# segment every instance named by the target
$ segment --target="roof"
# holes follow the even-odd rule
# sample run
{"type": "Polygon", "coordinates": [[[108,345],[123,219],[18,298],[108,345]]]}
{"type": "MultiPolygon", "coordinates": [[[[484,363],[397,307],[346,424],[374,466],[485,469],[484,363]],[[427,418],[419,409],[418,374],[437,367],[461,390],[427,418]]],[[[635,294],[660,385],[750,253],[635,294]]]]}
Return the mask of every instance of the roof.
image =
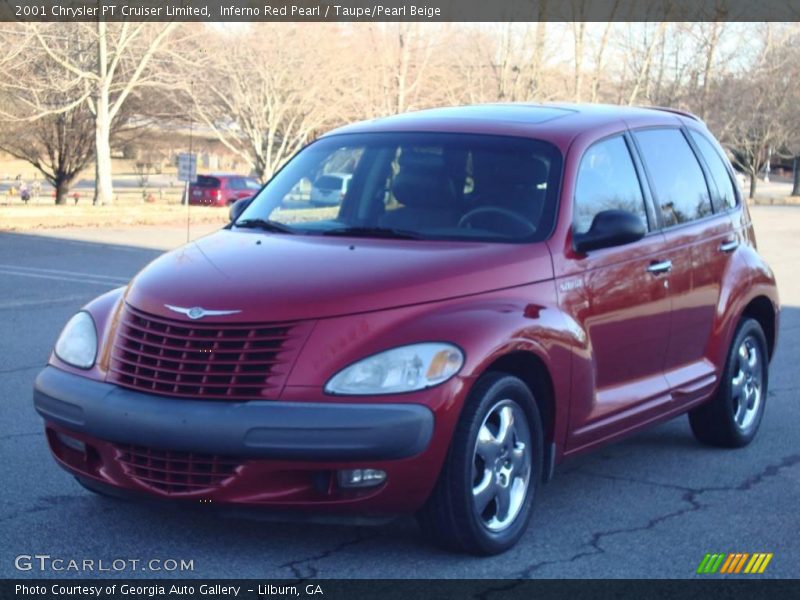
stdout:
{"type": "Polygon", "coordinates": [[[676,125],[701,122],[694,115],[677,109],[637,107],[597,104],[548,103],[544,104],[522,103],[495,103],[490,104],[427,109],[359,122],[336,129],[328,134],[402,131],[479,133],[567,140],[590,128],[608,128],[617,125],[621,129],[633,126],[664,125],[676,125]]]}

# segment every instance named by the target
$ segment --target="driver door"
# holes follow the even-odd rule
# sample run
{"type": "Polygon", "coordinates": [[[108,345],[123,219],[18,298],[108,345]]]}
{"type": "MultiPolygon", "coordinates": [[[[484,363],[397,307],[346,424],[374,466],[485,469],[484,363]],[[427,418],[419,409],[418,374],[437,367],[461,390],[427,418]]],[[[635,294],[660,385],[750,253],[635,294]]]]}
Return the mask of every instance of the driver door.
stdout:
{"type": "Polygon", "coordinates": [[[624,210],[638,215],[647,227],[647,234],[639,241],[624,245],[596,250],[569,258],[563,267],[569,274],[556,280],[560,303],[585,335],[585,352],[575,353],[579,357],[573,365],[573,382],[568,450],[578,449],[607,439],[656,414],[669,397],[663,370],[670,325],[669,267],[665,259],[666,241],[654,224],[628,142],[623,134],[596,142],[584,153],[578,171],[573,209],[573,234],[585,233],[590,227],[595,214],[604,210],[624,210]]]}

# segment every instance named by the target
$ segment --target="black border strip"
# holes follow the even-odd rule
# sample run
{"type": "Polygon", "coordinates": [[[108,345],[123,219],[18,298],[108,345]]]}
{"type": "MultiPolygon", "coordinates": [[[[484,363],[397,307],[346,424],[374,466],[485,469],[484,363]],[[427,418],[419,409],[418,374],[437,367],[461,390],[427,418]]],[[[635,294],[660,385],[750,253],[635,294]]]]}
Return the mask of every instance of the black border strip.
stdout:
{"type": "Polygon", "coordinates": [[[769,580],[723,579],[715,577],[703,580],[417,580],[282,580],[278,579],[252,580],[170,580],[166,579],[132,580],[106,578],[70,580],[23,579],[3,580],[0,584],[0,598],[30,598],[68,600],[99,598],[111,600],[138,600],[227,598],[241,600],[315,598],[326,600],[354,600],[362,598],[381,600],[398,600],[438,598],[491,600],[497,598],[516,600],[564,600],[594,600],[631,598],[653,600],[698,599],[716,598],[758,600],[772,600],[776,597],[793,597],[797,589],[797,580],[769,580]],[[183,593],[169,593],[173,585],[183,593]],[[239,588],[238,596],[233,594],[232,588],[239,588]]]}

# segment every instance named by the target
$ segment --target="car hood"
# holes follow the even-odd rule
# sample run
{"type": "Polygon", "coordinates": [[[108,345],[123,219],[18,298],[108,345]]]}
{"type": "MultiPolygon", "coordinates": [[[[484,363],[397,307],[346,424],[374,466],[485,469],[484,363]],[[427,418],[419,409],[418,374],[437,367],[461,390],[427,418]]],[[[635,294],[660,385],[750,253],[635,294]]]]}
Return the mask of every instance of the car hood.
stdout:
{"type": "Polygon", "coordinates": [[[127,292],[126,301],[142,311],[171,318],[185,319],[165,305],[187,308],[200,307],[209,310],[241,311],[213,319],[228,322],[270,322],[331,317],[436,301],[531,283],[552,278],[552,262],[546,244],[503,244],[329,237],[222,230],[163,255],[148,265],[134,278],[127,292]]]}

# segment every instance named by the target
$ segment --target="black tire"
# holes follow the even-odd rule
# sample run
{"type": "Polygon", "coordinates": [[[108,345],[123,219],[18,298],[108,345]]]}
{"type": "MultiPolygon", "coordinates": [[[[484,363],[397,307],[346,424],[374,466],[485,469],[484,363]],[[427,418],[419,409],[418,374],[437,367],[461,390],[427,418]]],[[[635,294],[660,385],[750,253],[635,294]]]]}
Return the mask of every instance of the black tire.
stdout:
{"type": "Polygon", "coordinates": [[[710,401],[689,412],[689,422],[694,435],[700,442],[717,447],[736,448],[745,446],[751,442],[757,433],[764,413],[767,396],[769,363],[766,339],[760,324],[752,318],[744,318],[738,325],[730,347],[718,389],[710,401]]]}
{"type": "MultiPolygon", "coordinates": [[[[480,555],[498,554],[511,548],[525,532],[531,516],[533,500],[542,478],[543,436],[540,414],[531,391],[520,379],[503,373],[489,373],[480,378],[469,395],[456,428],[447,458],[431,496],[417,516],[423,533],[434,543],[449,550],[480,555]],[[498,436],[491,439],[499,453],[490,469],[478,449],[478,437],[484,425],[490,430],[496,427],[498,436]],[[507,508],[503,511],[499,494],[487,503],[482,513],[478,513],[479,498],[472,495],[483,486],[501,491],[510,490],[504,503],[507,508]],[[511,441],[500,442],[501,414],[507,407],[513,415],[511,441]],[[527,433],[529,451],[526,455],[523,441],[527,433]],[[528,477],[524,483],[525,465],[526,461],[528,477]],[[503,475],[503,469],[508,469],[508,475],[503,475]]],[[[490,446],[482,442],[483,449],[490,446]]]]}

